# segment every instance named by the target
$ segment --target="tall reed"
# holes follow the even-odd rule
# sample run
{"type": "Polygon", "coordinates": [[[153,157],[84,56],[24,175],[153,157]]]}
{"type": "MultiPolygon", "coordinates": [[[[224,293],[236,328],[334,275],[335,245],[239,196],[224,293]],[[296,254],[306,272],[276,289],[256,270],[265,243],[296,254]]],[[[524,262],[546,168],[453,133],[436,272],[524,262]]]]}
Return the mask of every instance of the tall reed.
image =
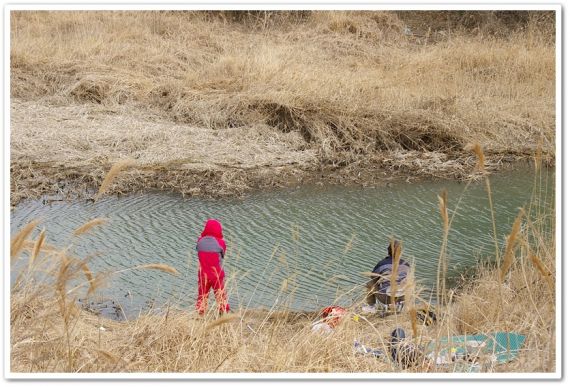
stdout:
{"type": "Polygon", "coordinates": [[[399,243],[395,243],[395,239],[391,239],[390,244],[390,248],[392,252],[393,256],[392,265],[392,270],[390,278],[391,294],[391,304],[394,309],[396,308],[395,300],[396,296],[399,286],[397,282],[398,277],[399,273],[398,271],[400,260],[401,252],[402,248],[401,241],[399,243]]]}
{"type": "Polygon", "coordinates": [[[446,292],[447,293],[446,281],[448,264],[447,249],[448,238],[450,221],[449,220],[447,205],[447,190],[443,190],[438,197],[440,214],[442,221],[442,241],[438,263],[436,278],[436,285],[438,298],[440,305],[445,305],[447,302],[446,292]]]}
{"type": "Polygon", "coordinates": [[[504,259],[500,268],[499,277],[499,281],[503,282],[507,273],[512,265],[516,246],[518,243],[519,236],[522,218],[525,210],[521,209],[512,226],[511,232],[508,237],[506,246],[504,254],[504,259]]]}

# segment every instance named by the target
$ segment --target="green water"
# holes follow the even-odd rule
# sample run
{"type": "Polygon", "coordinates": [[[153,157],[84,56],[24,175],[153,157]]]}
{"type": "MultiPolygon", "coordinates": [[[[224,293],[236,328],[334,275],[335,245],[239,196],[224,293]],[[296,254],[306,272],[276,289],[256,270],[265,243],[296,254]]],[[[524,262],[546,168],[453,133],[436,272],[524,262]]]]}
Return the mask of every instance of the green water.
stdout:
{"type": "MultiPolygon", "coordinates": [[[[48,243],[67,247],[80,257],[96,254],[90,263],[91,271],[114,271],[149,263],[165,263],[177,269],[181,275],[173,276],[157,270],[134,270],[115,275],[100,295],[111,298],[132,317],[152,303],[159,306],[169,303],[184,308],[192,308],[197,294],[197,264],[195,243],[206,219],[212,217],[222,221],[228,251],[224,262],[231,307],[288,307],[299,310],[314,309],[333,304],[349,305],[363,298],[363,286],[368,278],[361,273],[369,271],[384,257],[391,235],[403,241],[403,257],[415,265],[416,278],[427,297],[435,282],[442,240],[442,229],[437,194],[447,188],[450,214],[455,210],[448,243],[450,265],[449,278],[451,282],[462,272],[475,266],[478,261],[492,261],[496,255],[488,197],[483,180],[469,184],[446,181],[395,184],[387,187],[369,188],[332,186],[312,186],[253,194],[242,199],[218,200],[184,199],[177,195],[151,194],[104,198],[97,202],[56,202],[45,206],[41,200],[20,203],[11,214],[11,234],[33,219],[40,218],[46,230],[48,243]],[[79,238],[72,237],[72,231],[87,221],[97,217],[109,218],[108,223],[79,238]]],[[[526,168],[491,176],[491,185],[499,245],[501,249],[520,207],[529,205],[536,176],[526,168]]],[[[553,173],[543,174],[540,195],[552,204],[554,196],[553,173]]]]}

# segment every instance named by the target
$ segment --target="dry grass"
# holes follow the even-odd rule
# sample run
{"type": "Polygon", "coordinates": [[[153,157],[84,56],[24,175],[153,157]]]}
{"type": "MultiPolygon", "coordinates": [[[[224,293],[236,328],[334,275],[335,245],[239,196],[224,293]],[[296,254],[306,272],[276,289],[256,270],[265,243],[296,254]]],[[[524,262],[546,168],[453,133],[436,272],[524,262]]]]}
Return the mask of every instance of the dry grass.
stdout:
{"type": "MultiPolygon", "coordinates": [[[[555,111],[555,48],[552,42],[552,20],[542,23],[531,17],[522,29],[502,28],[495,19],[455,30],[402,34],[403,16],[385,12],[238,13],[144,12],[19,12],[11,14],[11,196],[14,201],[39,193],[66,193],[64,182],[112,194],[151,187],[193,194],[204,192],[240,193],[251,187],[282,184],[286,180],[300,181],[304,172],[340,168],[350,175],[372,164],[435,176],[454,175],[470,176],[477,161],[486,171],[493,166],[493,155],[536,153],[537,168],[554,157],[555,111]],[[136,167],[102,183],[115,160],[136,159],[136,167]],[[475,158],[463,148],[470,143],[482,144],[475,158]]],[[[508,261],[503,255],[504,274],[499,266],[481,267],[476,277],[460,289],[449,289],[448,303],[438,305],[438,323],[428,326],[415,322],[413,302],[400,314],[384,318],[345,319],[330,337],[311,333],[311,325],[318,313],[295,313],[284,310],[255,311],[243,309],[220,319],[213,314],[200,319],[192,312],[169,309],[166,315],[149,314],[132,321],[111,321],[79,309],[77,298],[95,296],[109,274],[91,272],[87,258],[72,257],[67,250],[45,243],[45,232],[29,240],[38,223],[30,223],[11,239],[11,262],[28,264],[10,285],[10,365],[13,372],[403,372],[395,364],[352,353],[355,337],[372,347],[385,348],[390,331],[401,325],[419,345],[447,335],[504,330],[526,334],[525,348],[516,361],[488,370],[492,372],[554,372],[556,356],[556,262],[553,213],[541,211],[531,203],[522,219],[518,242],[507,249],[508,261]],[[34,280],[40,273],[47,281],[34,280]]],[[[413,280],[407,282],[406,298],[424,303],[413,280]]],[[[156,269],[175,275],[175,269],[157,262],[128,269],[156,269]]],[[[439,371],[426,362],[404,372],[439,371]]],[[[440,200],[445,225],[452,227],[445,199],[440,200]]],[[[535,197],[540,205],[542,192],[538,186],[535,197]]],[[[350,315],[360,312],[356,305],[349,308],[350,315]]],[[[487,185],[492,214],[491,186],[487,185]]]]}
{"type": "Polygon", "coordinates": [[[11,262],[19,255],[21,251],[24,246],[25,241],[35,228],[40,221],[34,220],[21,229],[11,240],[10,248],[10,252],[11,262]]]}
{"type": "MultiPolygon", "coordinates": [[[[355,339],[371,347],[387,349],[390,332],[398,325],[408,331],[410,341],[421,346],[446,336],[501,331],[517,332],[526,335],[525,346],[515,361],[507,364],[491,366],[486,372],[553,372],[556,356],[555,289],[553,280],[556,276],[555,263],[554,236],[547,230],[554,215],[543,211],[538,218],[530,217],[532,206],[526,211],[520,211],[509,237],[520,243],[508,243],[502,265],[481,266],[476,276],[459,289],[450,289],[449,302],[437,305],[438,320],[433,324],[426,324],[416,318],[417,312],[430,302],[420,298],[413,267],[404,292],[409,301],[402,313],[385,317],[359,315],[359,302],[348,307],[349,314],[330,336],[311,332],[311,322],[319,320],[319,311],[301,313],[279,308],[267,310],[236,309],[233,313],[220,317],[212,310],[205,317],[172,307],[159,314],[150,312],[134,320],[120,321],[108,320],[79,308],[76,301],[86,292],[88,297],[96,297],[104,279],[113,274],[92,273],[87,264],[89,258],[79,259],[44,243],[45,232],[40,233],[36,241],[26,240],[17,261],[26,259],[25,251],[33,251],[36,257],[12,284],[10,314],[11,372],[162,372],[185,373],[201,372],[272,373],[297,372],[323,373],[348,372],[449,372],[425,360],[408,369],[402,369],[389,361],[355,354],[352,347],[355,339]],[[47,273],[51,281],[43,282],[33,281],[34,273],[47,273]]],[[[177,274],[175,269],[161,263],[143,265],[123,270],[157,269],[170,274],[177,274]]],[[[16,235],[29,234],[30,224],[16,235]]],[[[287,286],[282,286],[283,299],[288,298],[287,286]]]]}
{"type": "MultiPolygon", "coordinates": [[[[347,369],[370,372],[393,369],[391,365],[365,359],[363,365],[356,359],[345,357],[351,353],[353,334],[377,334],[379,328],[366,321],[358,324],[350,319],[344,322],[332,338],[310,334],[310,322],[317,316],[277,310],[264,311],[244,310],[218,318],[213,312],[200,319],[193,313],[172,308],[164,315],[149,314],[132,321],[119,322],[105,319],[78,308],[75,301],[88,289],[87,297],[95,297],[93,279],[99,277],[89,270],[85,261],[68,256],[62,251],[56,252],[47,248],[32,265],[34,271],[47,271],[53,282],[35,282],[29,272],[12,286],[11,299],[11,341],[12,371],[17,372],[288,372],[332,372],[347,369]],[[78,281],[84,275],[85,281],[78,281]]],[[[171,267],[163,264],[147,264],[130,269],[156,269],[175,274],[171,267]]],[[[378,338],[370,344],[381,344],[378,338]]],[[[17,259],[26,259],[24,254],[17,259]]]]}
{"type": "MultiPolygon", "coordinates": [[[[242,309],[220,318],[213,313],[200,319],[195,313],[170,308],[166,315],[147,314],[131,321],[111,321],[78,309],[73,302],[87,286],[70,290],[65,285],[65,279],[73,277],[73,267],[80,273],[81,269],[70,260],[61,259],[53,272],[57,280],[53,286],[32,283],[12,289],[11,304],[11,372],[267,372],[271,373],[292,372],[442,372],[427,361],[405,371],[387,361],[354,354],[351,349],[355,338],[372,347],[386,348],[390,331],[396,326],[402,326],[416,343],[422,344],[442,336],[502,330],[514,331],[527,335],[526,347],[515,362],[492,368],[489,372],[552,372],[555,347],[551,340],[554,330],[554,289],[525,255],[525,251],[519,250],[510,273],[502,283],[498,279],[498,268],[481,269],[479,276],[447,306],[440,306],[438,323],[427,326],[414,319],[417,305],[398,315],[382,318],[361,316],[357,322],[350,318],[344,319],[331,336],[323,336],[311,332],[311,322],[316,320],[316,313],[306,314],[276,310],[260,311],[242,309]],[[497,297],[500,286],[502,298],[497,297]]],[[[552,262],[541,263],[549,271],[553,272],[552,262]]],[[[349,317],[358,312],[356,305],[349,309],[349,317]]]]}
{"type": "Polygon", "coordinates": [[[182,192],[186,194],[239,193],[254,187],[288,183],[327,168],[347,170],[346,177],[370,167],[408,174],[452,177],[465,176],[470,170],[470,155],[462,149],[467,143],[480,141],[492,163],[509,155],[533,155],[532,144],[542,141],[546,161],[553,159],[555,123],[555,53],[552,14],[524,14],[514,26],[499,18],[477,14],[478,23],[469,28],[444,29],[432,13],[429,18],[435,24],[428,35],[408,14],[384,12],[235,13],[189,12],[17,12],[11,14],[12,196],[16,199],[40,193],[54,193],[53,182],[64,181],[91,188],[100,186],[103,174],[115,160],[131,158],[138,164],[112,191],[125,192],[149,187],[182,192]],[[411,36],[403,33],[405,23],[417,29],[411,36]],[[205,180],[212,181],[206,190],[199,183],[205,180]]]}

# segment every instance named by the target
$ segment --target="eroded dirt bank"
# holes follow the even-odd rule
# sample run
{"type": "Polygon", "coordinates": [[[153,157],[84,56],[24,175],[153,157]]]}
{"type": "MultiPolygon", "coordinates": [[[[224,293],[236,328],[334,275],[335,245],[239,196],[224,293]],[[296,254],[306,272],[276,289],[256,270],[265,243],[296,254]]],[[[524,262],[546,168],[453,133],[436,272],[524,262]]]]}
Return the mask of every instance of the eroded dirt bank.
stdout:
{"type": "Polygon", "coordinates": [[[485,151],[488,171],[515,159],[532,157],[539,146],[545,161],[551,163],[555,156],[555,21],[553,12],[388,12],[382,11],[232,12],[11,12],[10,91],[10,150],[11,204],[46,194],[55,197],[89,197],[115,162],[128,159],[135,163],[118,177],[108,193],[124,193],[156,189],[203,196],[239,195],[252,190],[314,182],[377,185],[394,180],[428,177],[462,179],[472,172],[475,157],[463,148],[469,143],[480,143],[485,151]]]}
{"type": "MultiPolygon", "coordinates": [[[[131,166],[116,179],[108,192],[119,194],[156,190],[179,193],[186,196],[219,197],[241,195],[257,190],[300,185],[306,183],[339,184],[358,184],[366,186],[383,186],[395,180],[415,181],[424,178],[440,178],[463,179],[469,176],[475,163],[475,156],[467,151],[446,153],[435,151],[387,151],[355,158],[347,162],[323,163],[319,160],[318,148],[308,144],[298,132],[276,132],[265,126],[213,130],[169,122],[153,114],[125,109],[111,111],[95,105],[48,106],[30,102],[13,100],[11,106],[11,205],[16,205],[21,199],[42,197],[49,199],[91,199],[111,166],[120,160],[133,160],[131,166]]],[[[487,156],[489,170],[498,169],[529,155],[506,153],[487,156]]]]}

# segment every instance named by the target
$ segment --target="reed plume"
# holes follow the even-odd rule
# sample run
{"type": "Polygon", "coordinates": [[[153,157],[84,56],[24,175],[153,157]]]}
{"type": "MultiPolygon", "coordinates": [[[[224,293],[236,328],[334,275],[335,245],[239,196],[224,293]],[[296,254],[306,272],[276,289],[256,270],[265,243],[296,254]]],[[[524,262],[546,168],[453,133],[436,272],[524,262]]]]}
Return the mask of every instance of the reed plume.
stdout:
{"type": "Polygon", "coordinates": [[[443,226],[442,244],[438,264],[438,268],[436,278],[436,284],[438,288],[438,294],[441,303],[445,303],[446,282],[447,268],[447,248],[449,229],[448,200],[448,195],[447,190],[444,189],[438,197],[439,208],[443,226]]]}
{"type": "Polygon", "coordinates": [[[409,310],[409,317],[411,322],[412,328],[413,337],[417,337],[418,335],[417,316],[417,310],[415,306],[412,306],[409,310]]]}
{"type": "Polygon", "coordinates": [[[34,245],[33,249],[32,250],[32,254],[30,257],[28,264],[28,270],[30,271],[33,266],[34,263],[40,252],[42,247],[45,240],[45,229],[43,229],[40,234],[34,245]]]}
{"type": "Polygon", "coordinates": [[[119,173],[123,170],[135,164],[134,160],[122,160],[115,163],[108,172],[100,186],[99,190],[94,199],[96,201],[107,191],[119,173]]]}
{"type": "Polygon", "coordinates": [[[492,197],[492,193],[489,179],[486,175],[485,164],[485,156],[482,147],[478,142],[473,144],[469,144],[464,148],[474,152],[478,160],[477,164],[475,169],[480,172],[485,174],[485,180],[486,190],[488,197],[490,209],[494,240],[495,245],[496,263],[498,265],[500,265],[500,260],[499,249],[496,226],[495,216],[492,197]]]}
{"type": "Polygon", "coordinates": [[[551,290],[554,290],[554,283],[552,274],[547,268],[542,261],[538,256],[534,254],[530,254],[530,258],[531,262],[541,275],[547,282],[551,290]]]}
{"type": "Polygon", "coordinates": [[[507,244],[506,246],[504,259],[502,265],[501,264],[500,277],[499,275],[500,282],[503,282],[507,273],[509,270],[513,262],[514,250],[518,242],[519,235],[521,226],[521,222],[524,211],[521,209],[512,226],[512,230],[507,239],[507,244]]]}
{"type": "Polygon", "coordinates": [[[93,280],[93,275],[87,264],[87,263],[82,261],[80,264],[82,270],[86,278],[89,282],[90,284],[93,280]]]}
{"type": "MultiPolygon", "coordinates": [[[[95,291],[98,288],[102,285],[107,278],[107,275],[102,273],[97,273],[96,275],[89,280],[89,286],[88,290],[87,295],[88,296],[92,295],[95,291]]],[[[86,276],[87,278],[87,273],[86,276]]]]}
{"type": "Polygon", "coordinates": [[[466,145],[464,149],[468,151],[471,151],[476,155],[477,159],[477,163],[474,169],[480,172],[485,172],[485,156],[481,146],[479,143],[471,143],[466,145]]]}
{"type": "MultiPolygon", "coordinates": [[[[57,247],[46,243],[44,239],[40,248],[40,251],[46,251],[52,253],[56,252],[60,250],[61,249],[57,247]]],[[[27,240],[23,243],[22,250],[26,249],[27,250],[33,251],[34,248],[38,240],[34,241],[27,240]]]]}
{"type": "Polygon", "coordinates": [[[74,230],[73,234],[76,236],[82,235],[90,230],[94,227],[105,223],[109,220],[108,219],[102,218],[96,218],[86,223],[74,230]]]}
{"type": "Polygon", "coordinates": [[[164,264],[146,264],[139,266],[135,267],[135,269],[151,269],[163,271],[174,275],[179,275],[178,271],[174,268],[168,265],[164,264]]]}
{"type": "Polygon", "coordinates": [[[29,223],[25,226],[12,238],[10,247],[10,251],[11,263],[13,260],[21,251],[27,238],[37,225],[40,221],[34,220],[29,223]]]}

